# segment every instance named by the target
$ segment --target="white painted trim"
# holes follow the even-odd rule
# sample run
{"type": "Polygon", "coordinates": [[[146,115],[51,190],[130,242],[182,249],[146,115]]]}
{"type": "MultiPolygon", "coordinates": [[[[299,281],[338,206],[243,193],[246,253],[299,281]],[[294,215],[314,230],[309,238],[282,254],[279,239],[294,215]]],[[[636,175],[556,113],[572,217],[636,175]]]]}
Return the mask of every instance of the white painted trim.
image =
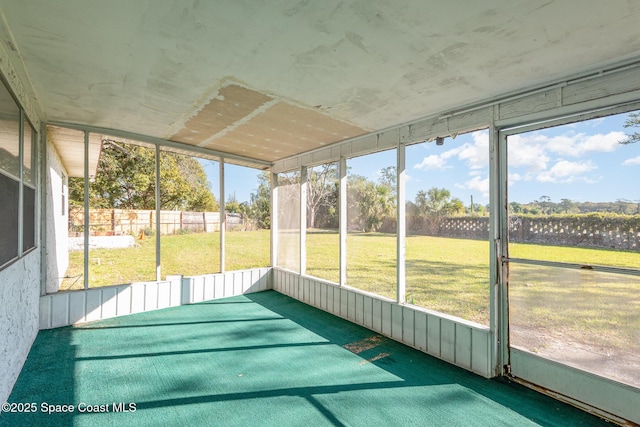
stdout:
{"type": "Polygon", "coordinates": [[[155,219],[156,225],[155,234],[156,260],[156,281],[161,281],[161,243],[160,239],[161,233],[161,220],[160,222],[161,214],[161,179],[160,181],[161,171],[160,165],[161,161],[161,155],[159,146],[155,144],[155,219]]]}
{"type": "Polygon", "coordinates": [[[189,277],[175,276],[168,276],[166,281],[145,282],[75,291],[61,292],[40,296],[40,329],[49,329],[125,315],[239,295],[271,289],[271,268],[260,268],[189,277]]]}
{"type": "MultiPolygon", "coordinates": [[[[489,290],[490,298],[490,328],[493,332],[491,350],[491,362],[496,375],[503,374],[503,366],[508,363],[508,306],[506,298],[507,293],[505,267],[502,261],[507,247],[508,230],[506,212],[506,179],[507,175],[506,154],[506,141],[495,126],[490,125],[489,131],[490,169],[490,202],[491,209],[490,220],[490,286],[489,290]]],[[[491,116],[492,120],[497,113],[498,107],[494,107],[491,116]]]]}
{"type": "Polygon", "coordinates": [[[543,387],[547,393],[558,399],[567,401],[590,412],[597,412],[619,423],[623,419],[640,424],[640,389],[633,387],[544,358],[523,350],[511,348],[512,373],[515,377],[525,379],[536,385],[535,390],[540,391],[543,387]]]}
{"type": "Polygon", "coordinates": [[[83,226],[84,230],[83,237],[84,241],[83,246],[83,281],[85,290],[89,288],[89,249],[90,251],[89,239],[91,230],[90,227],[90,208],[89,203],[90,199],[89,178],[89,132],[85,131],[83,132],[84,140],[84,158],[83,167],[84,171],[83,188],[84,199],[83,204],[83,226]]]}
{"type": "Polygon", "coordinates": [[[219,208],[220,216],[220,240],[219,245],[220,255],[219,260],[221,273],[225,273],[226,247],[226,228],[225,195],[225,162],[224,158],[220,158],[219,163],[219,200],[220,210],[219,208]]]}
{"type": "Polygon", "coordinates": [[[396,215],[397,229],[396,233],[397,241],[396,267],[397,273],[396,281],[397,285],[397,302],[402,304],[406,302],[406,267],[405,263],[406,257],[406,188],[405,184],[406,152],[406,146],[403,144],[398,144],[397,159],[397,186],[396,190],[397,198],[396,202],[397,210],[396,215]]]}
{"type": "Polygon", "coordinates": [[[304,166],[300,168],[300,193],[299,204],[300,216],[299,239],[299,268],[300,274],[306,274],[306,257],[307,259],[306,242],[307,216],[307,205],[308,183],[308,172],[307,167],[304,166]]]}
{"type": "Polygon", "coordinates": [[[277,174],[271,172],[270,176],[271,198],[270,225],[271,256],[271,266],[278,266],[278,247],[279,243],[278,234],[278,223],[277,219],[278,217],[277,212],[279,208],[278,197],[278,181],[277,174]]]}
{"type": "Polygon", "coordinates": [[[345,285],[347,280],[346,267],[347,269],[347,209],[347,164],[346,157],[341,157],[339,161],[339,172],[340,176],[339,183],[339,257],[339,276],[340,285],[345,285]]]}
{"type": "Polygon", "coordinates": [[[491,362],[491,333],[487,327],[468,321],[412,305],[402,304],[387,298],[346,286],[340,286],[329,281],[299,274],[280,268],[273,268],[273,289],[305,303],[338,316],[400,342],[487,378],[495,376],[491,362]]]}

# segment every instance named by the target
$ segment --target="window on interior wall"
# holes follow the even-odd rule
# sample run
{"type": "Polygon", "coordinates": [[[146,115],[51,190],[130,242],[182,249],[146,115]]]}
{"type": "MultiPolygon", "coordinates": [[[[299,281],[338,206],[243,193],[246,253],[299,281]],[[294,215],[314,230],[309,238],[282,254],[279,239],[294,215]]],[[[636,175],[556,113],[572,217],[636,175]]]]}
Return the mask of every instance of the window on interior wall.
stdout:
{"type": "Polygon", "coordinates": [[[36,246],[36,185],[36,133],[30,123],[25,120],[23,134],[23,252],[30,250],[36,246]]]}
{"type": "Polygon", "coordinates": [[[347,285],[393,299],[395,299],[397,291],[396,266],[397,254],[396,223],[397,199],[396,178],[397,150],[389,150],[383,152],[347,159],[347,269],[347,285]]]}
{"type": "Polygon", "coordinates": [[[277,231],[278,247],[277,260],[278,266],[292,271],[299,272],[300,268],[300,219],[300,173],[295,172],[277,174],[277,231]]]}
{"type": "Polygon", "coordinates": [[[339,248],[340,244],[339,229],[339,166],[337,162],[308,168],[306,212],[306,251],[307,259],[306,270],[307,274],[337,283],[339,282],[339,248]]]}
{"type": "Polygon", "coordinates": [[[489,133],[485,130],[413,145],[406,147],[406,302],[485,325],[489,324],[490,258],[489,229],[489,133]]]}
{"type": "Polygon", "coordinates": [[[640,366],[636,363],[640,345],[640,209],[640,114],[636,112],[581,121],[507,136],[508,157],[509,285],[510,345],[640,388],[640,366]]]}
{"type": "Polygon", "coordinates": [[[224,165],[226,226],[225,233],[225,271],[262,267],[270,266],[270,229],[271,197],[270,172],[228,163],[224,165]]]}
{"type": "Polygon", "coordinates": [[[20,188],[22,184],[20,173],[20,109],[4,85],[0,83],[0,267],[19,256],[19,222],[20,188]]]}
{"type": "Polygon", "coordinates": [[[162,276],[179,274],[188,276],[214,273],[220,271],[220,234],[219,179],[219,162],[207,159],[164,151],[160,152],[160,201],[161,209],[160,218],[161,266],[162,276]]]}

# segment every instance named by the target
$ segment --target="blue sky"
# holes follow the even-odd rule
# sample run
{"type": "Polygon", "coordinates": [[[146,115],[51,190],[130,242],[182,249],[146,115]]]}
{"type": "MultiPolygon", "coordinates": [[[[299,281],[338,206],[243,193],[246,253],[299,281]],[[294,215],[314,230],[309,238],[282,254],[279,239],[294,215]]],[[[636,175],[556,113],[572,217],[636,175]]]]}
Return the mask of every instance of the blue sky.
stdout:
{"type": "MultiPolygon", "coordinates": [[[[623,127],[627,114],[613,116],[511,136],[508,141],[509,175],[509,201],[527,203],[546,195],[555,203],[565,198],[575,201],[607,202],[619,199],[640,200],[640,144],[623,145],[618,143],[631,130],[623,127]]],[[[468,206],[472,196],[475,203],[488,204],[489,170],[488,131],[480,131],[445,139],[444,145],[438,147],[434,142],[409,145],[406,150],[407,200],[414,200],[417,191],[435,187],[448,189],[452,196],[460,199],[468,206]]],[[[231,165],[225,165],[227,196],[235,194],[239,202],[248,201],[251,193],[257,189],[259,170],[231,165]]],[[[351,173],[362,175],[377,182],[381,168],[396,165],[395,150],[348,159],[347,163],[351,173]]],[[[218,199],[218,167],[212,164],[204,167],[218,199]]]]}
{"type": "Polygon", "coordinates": [[[552,201],[557,202],[564,198],[580,202],[613,202],[619,199],[634,200],[640,199],[640,187],[638,183],[640,176],[640,144],[630,144],[626,145],[618,143],[634,130],[622,127],[628,114],[623,114],[512,136],[509,140],[509,195],[511,201],[526,202],[536,199],[543,195],[550,197],[552,201]]]}
{"type": "MultiPolygon", "coordinates": [[[[250,193],[255,193],[258,187],[258,176],[263,172],[256,169],[229,164],[225,164],[225,196],[228,201],[230,197],[234,197],[240,202],[250,201],[250,193]]],[[[220,200],[219,193],[219,166],[217,162],[201,160],[210,183],[216,200],[220,200]]]]}

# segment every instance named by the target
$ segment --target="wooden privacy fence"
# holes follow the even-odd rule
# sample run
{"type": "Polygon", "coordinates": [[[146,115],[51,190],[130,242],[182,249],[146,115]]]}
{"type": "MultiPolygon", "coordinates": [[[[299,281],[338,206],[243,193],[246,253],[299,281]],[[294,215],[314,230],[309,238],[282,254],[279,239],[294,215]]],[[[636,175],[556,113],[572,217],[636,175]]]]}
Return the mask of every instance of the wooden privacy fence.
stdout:
{"type": "MultiPolygon", "coordinates": [[[[157,216],[155,210],[98,209],[90,209],[89,217],[90,235],[105,235],[109,236],[151,234],[155,233],[157,216]]],[[[160,234],[176,234],[190,232],[220,232],[220,212],[214,212],[161,211],[160,212],[160,234]]],[[[74,237],[81,236],[84,229],[84,210],[80,208],[69,208],[69,236],[74,237]]],[[[241,213],[226,213],[226,230],[231,231],[252,229],[251,224],[241,213]]]]}

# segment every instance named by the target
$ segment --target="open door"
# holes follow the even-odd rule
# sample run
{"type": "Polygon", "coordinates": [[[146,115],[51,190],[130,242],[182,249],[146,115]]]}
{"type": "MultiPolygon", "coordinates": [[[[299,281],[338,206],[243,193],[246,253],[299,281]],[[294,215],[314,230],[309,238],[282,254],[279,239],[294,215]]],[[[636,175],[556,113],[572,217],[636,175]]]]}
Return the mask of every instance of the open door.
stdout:
{"type": "Polygon", "coordinates": [[[625,113],[595,118],[595,114],[501,132],[500,141],[506,143],[507,181],[505,209],[509,236],[505,261],[508,310],[508,364],[512,376],[588,409],[595,408],[604,415],[614,414],[640,424],[640,142],[632,142],[633,124],[640,126],[639,115],[625,113]]]}

